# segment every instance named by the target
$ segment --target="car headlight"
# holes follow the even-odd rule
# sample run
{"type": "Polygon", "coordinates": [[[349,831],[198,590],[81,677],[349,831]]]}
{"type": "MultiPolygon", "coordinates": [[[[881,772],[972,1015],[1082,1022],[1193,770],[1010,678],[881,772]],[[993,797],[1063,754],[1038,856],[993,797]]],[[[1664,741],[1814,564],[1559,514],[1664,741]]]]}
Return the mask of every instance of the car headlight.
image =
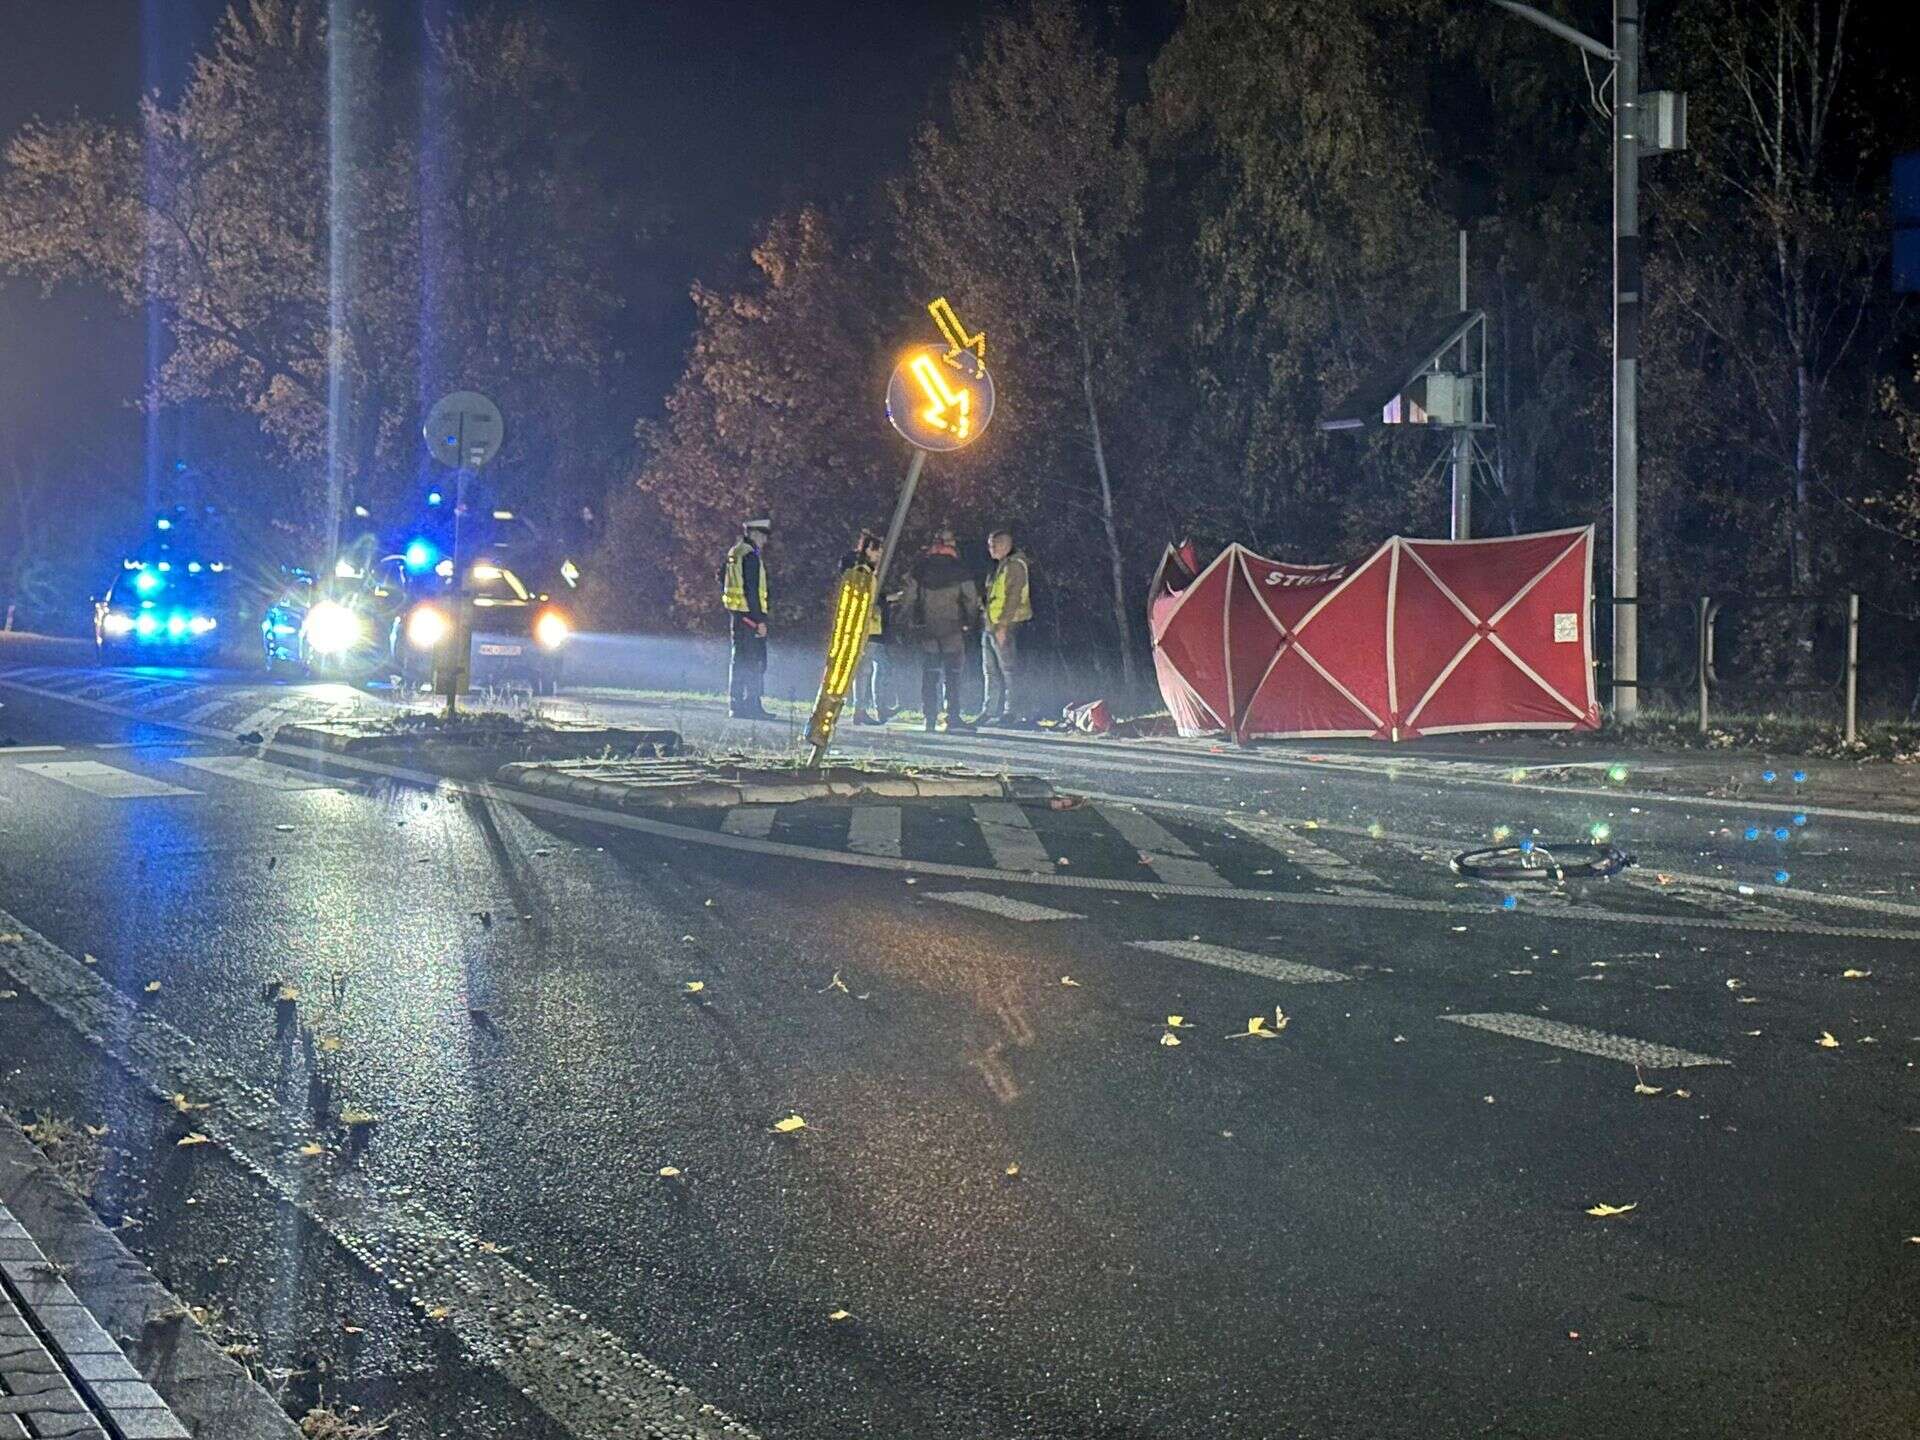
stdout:
{"type": "Polygon", "coordinates": [[[135,628],[138,634],[143,637],[149,637],[157,633],[160,627],[160,623],[156,616],[149,612],[143,612],[135,623],[135,628]]]}
{"type": "Polygon", "coordinates": [[[305,631],[307,642],[314,652],[321,655],[335,655],[345,652],[367,639],[367,627],[362,617],[347,607],[336,602],[326,601],[315,605],[306,618],[305,631]]]}
{"type": "Polygon", "coordinates": [[[413,610],[408,619],[406,633],[410,643],[420,650],[432,650],[437,648],[451,632],[452,623],[448,615],[436,606],[423,604],[413,610]]]}
{"type": "Polygon", "coordinates": [[[544,649],[553,650],[559,648],[570,636],[572,628],[567,616],[557,608],[547,608],[538,615],[533,628],[534,638],[544,649]]]}
{"type": "Polygon", "coordinates": [[[202,636],[212,631],[217,625],[217,620],[212,617],[195,615],[189,619],[188,628],[193,635],[202,636]]]}
{"type": "Polygon", "coordinates": [[[185,616],[178,614],[174,614],[167,619],[166,630],[169,636],[177,638],[187,632],[187,620],[185,616]]]}
{"type": "Polygon", "coordinates": [[[135,623],[132,617],[124,613],[110,611],[102,618],[102,630],[105,635],[116,637],[122,637],[133,631],[135,623]]]}

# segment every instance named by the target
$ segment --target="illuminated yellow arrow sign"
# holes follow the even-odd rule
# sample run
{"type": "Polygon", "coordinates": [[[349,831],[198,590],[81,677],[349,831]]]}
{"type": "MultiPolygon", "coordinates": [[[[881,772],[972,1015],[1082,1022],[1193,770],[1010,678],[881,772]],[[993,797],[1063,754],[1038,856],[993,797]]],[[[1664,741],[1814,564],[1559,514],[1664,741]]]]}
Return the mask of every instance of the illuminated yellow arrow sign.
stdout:
{"type": "Polygon", "coordinates": [[[951,432],[957,441],[969,439],[971,430],[971,396],[967,389],[954,390],[942,373],[943,365],[933,356],[923,352],[913,358],[909,367],[929,404],[921,412],[921,419],[933,429],[951,432]]]}
{"type": "Polygon", "coordinates": [[[929,304],[928,310],[949,346],[948,357],[952,358],[964,351],[972,351],[980,362],[984,365],[986,346],[984,331],[969,335],[946,298],[942,297],[929,304]]]}

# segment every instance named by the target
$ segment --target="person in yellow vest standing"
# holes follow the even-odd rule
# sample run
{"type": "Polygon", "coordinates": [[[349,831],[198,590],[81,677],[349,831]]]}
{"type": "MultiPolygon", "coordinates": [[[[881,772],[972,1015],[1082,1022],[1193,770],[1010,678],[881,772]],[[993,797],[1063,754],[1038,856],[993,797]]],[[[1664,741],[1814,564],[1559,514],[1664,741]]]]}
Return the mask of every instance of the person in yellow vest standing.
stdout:
{"type": "Polygon", "coordinates": [[[751,518],[743,524],[741,538],[728,550],[723,575],[723,605],[729,613],[731,636],[729,707],[733,718],[774,719],[764,707],[763,699],[767,658],[769,587],[763,551],[771,535],[771,518],[751,518]]]}
{"type": "Polygon", "coordinates": [[[988,536],[988,547],[995,564],[987,583],[985,601],[985,631],[981,645],[984,679],[983,725],[1019,725],[1026,719],[1016,699],[1020,626],[1032,618],[1029,565],[1025,556],[1016,549],[1012,531],[998,530],[988,536]]]}

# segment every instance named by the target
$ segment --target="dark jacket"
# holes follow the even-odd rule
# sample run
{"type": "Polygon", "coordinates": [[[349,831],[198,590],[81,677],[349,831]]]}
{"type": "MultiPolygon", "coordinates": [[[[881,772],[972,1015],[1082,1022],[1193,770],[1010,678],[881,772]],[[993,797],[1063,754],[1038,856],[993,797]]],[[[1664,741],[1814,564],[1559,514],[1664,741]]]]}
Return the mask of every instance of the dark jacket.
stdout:
{"type": "Polygon", "coordinates": [[[957,555],[948,550],[935,549],[921,557],[908,580],[897,615],[905,612],[906,624],[914,638],[927,645],[944,649],[956,646],[965,632],[980,627],[981,599],[977,583],[957,555]]]}

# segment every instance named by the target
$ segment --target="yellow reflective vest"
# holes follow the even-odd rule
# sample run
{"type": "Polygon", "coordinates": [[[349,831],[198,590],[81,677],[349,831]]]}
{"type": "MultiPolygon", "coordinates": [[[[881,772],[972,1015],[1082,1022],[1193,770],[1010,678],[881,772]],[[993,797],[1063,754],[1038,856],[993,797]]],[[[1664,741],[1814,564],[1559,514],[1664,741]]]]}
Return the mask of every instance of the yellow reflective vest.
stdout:
{"type": "Polygon", "coordinates": [[[997,564],[988,581],[985,608],[987,622],[991,627],[1026,622],[1032,618],[1028,564],[1023,554],[1015,550],[997,564]]]}
{"type": "MultiPolygon", "coordinates": [[[[755,611],[755,607],[750,607],[746,588],[745,561],[750,554],[758,557],[754,547],[743,539],[736,542],[727,553],[723,584],[723,606],[730,611],[743,614],[755,611]]],[[[768,584],[765,564],[761,562],[756,567],[758,574],[758,614],[765,615],[769,608],[768,584]]]]}

